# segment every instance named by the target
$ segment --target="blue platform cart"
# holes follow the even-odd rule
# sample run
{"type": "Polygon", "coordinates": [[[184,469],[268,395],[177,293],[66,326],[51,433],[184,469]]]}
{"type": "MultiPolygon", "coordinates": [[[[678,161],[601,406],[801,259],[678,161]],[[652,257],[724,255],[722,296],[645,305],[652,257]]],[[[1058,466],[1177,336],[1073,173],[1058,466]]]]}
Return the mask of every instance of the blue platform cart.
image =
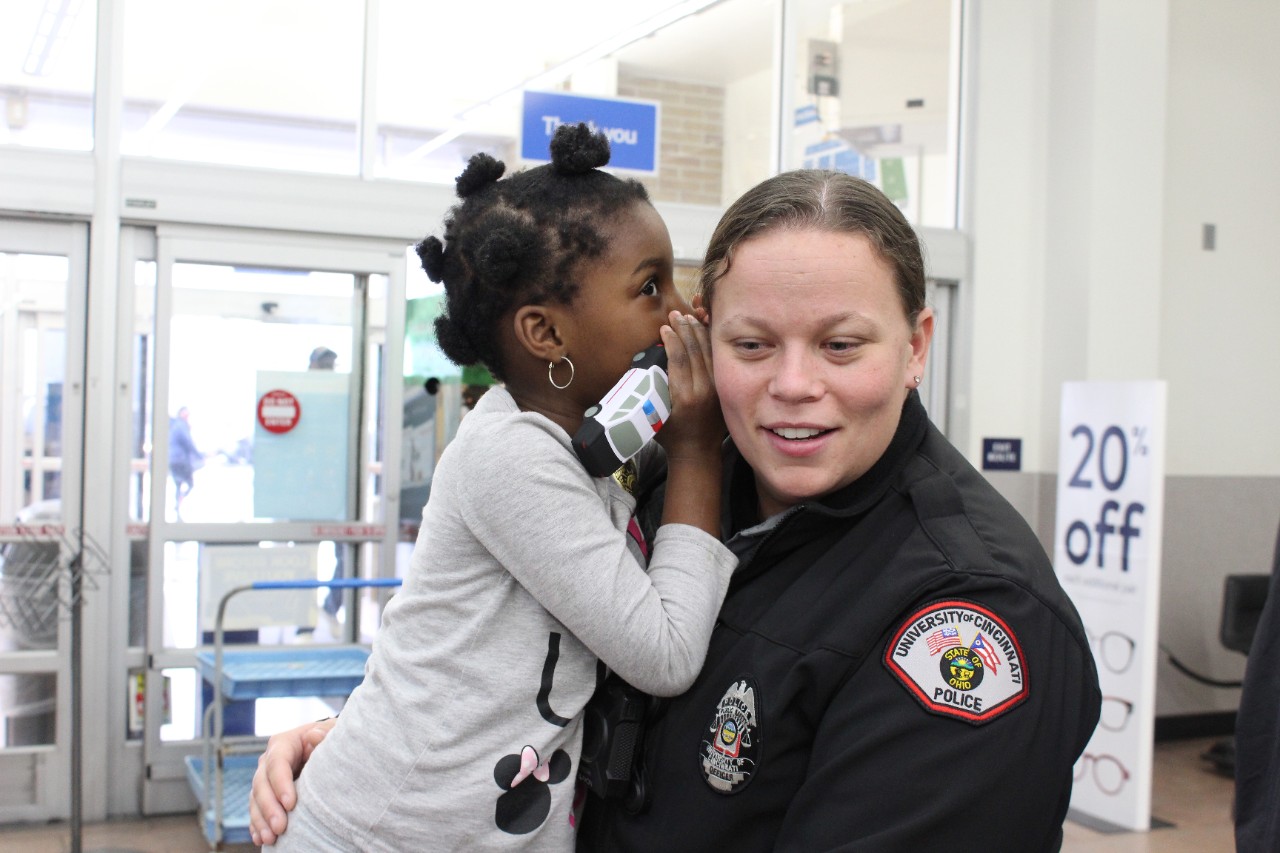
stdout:
{"type": "Polygon", "coordinates": [[[401,579],[358,579],[263,581],[231,588],[220,600],[216,617],[213,651],[196,654],[201,677],[213,686],[213,698],[205,712],[203,724],[203,754],[186,757],[187,776],[199,805],[199,819],[204,835],[214,850],[221,850],[224,843],[250,843],[248,801],[252,777],[264,744],[262,738],[224,736],[224,704],[229,701],[279,697],[346,696],[362,681],[369,648],[363,645],[304,645],[230,650],[224,649],[224,620],[229,600],[242,592],[270,590],[312,590],[323,588],[398,587],[401,579]]]}

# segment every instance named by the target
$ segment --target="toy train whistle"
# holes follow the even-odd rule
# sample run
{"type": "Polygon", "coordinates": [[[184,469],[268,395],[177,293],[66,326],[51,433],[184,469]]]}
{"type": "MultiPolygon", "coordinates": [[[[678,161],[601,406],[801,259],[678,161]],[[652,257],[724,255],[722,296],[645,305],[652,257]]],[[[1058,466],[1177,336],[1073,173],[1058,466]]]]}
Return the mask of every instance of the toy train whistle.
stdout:
{"type": "Polygon", "coordinates": [[[583,423],[572,438],[573,447],[592,477],[608,476],[639,452],[659,431],[670,414],[670,396],[668,381],[666,351],[660,343],[634,355],[631,367],[597,405],[586,410],[583,423]]]}

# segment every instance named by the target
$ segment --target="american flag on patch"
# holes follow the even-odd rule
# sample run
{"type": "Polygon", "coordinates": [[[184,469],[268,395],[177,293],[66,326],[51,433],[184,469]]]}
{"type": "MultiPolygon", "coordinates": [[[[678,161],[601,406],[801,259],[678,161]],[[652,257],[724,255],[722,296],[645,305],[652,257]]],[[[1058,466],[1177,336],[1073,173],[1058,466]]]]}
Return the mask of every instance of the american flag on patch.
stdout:
{"type": "Polygon", "coordinates": [[[927,636],[927,643],[931,656],[935,655],[949,647],[961,645],[958,630],[952,627],[944,627],[927,636]]]}
{"type": "Polygon", "coordinates": [[[996,652],[984,639],[980,632],[970,645],[970,649],[980,656],[980,657],[993,674],[998,672],[998,665],[1000,660],[996,652]]]}

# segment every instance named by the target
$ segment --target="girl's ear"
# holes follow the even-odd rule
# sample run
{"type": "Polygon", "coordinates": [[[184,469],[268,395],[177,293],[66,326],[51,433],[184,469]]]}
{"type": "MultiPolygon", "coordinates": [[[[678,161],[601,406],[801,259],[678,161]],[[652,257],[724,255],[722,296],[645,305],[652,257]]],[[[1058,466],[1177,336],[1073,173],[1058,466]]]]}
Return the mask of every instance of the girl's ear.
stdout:
{"type": "Polygon", "coordinates": [[[560,331],[561,318],[554,306],[526,305],[516,310],[513,319],[513,330],[517,345],[540,361],[546,362],[553,361],[558,362],[567,350],[560,331]]]}

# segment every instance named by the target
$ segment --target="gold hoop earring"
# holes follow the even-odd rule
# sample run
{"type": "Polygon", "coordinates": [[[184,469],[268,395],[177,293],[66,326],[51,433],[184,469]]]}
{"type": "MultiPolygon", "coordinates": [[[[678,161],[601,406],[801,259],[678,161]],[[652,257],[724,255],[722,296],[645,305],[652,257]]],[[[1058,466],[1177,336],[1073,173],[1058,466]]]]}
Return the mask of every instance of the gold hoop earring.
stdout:
{"type": "Polygon", "coordinates": [[[548,362],[548,378],[551,385],[559,390],[564,390],[570,386],[576,373],[575,367],[569,357],[565,356],[561,360],[569,365],[571,372],[569,380],[562,385],[556,383],[552,374],[553,369],[556,365],[552,362],[548,362]]]}

